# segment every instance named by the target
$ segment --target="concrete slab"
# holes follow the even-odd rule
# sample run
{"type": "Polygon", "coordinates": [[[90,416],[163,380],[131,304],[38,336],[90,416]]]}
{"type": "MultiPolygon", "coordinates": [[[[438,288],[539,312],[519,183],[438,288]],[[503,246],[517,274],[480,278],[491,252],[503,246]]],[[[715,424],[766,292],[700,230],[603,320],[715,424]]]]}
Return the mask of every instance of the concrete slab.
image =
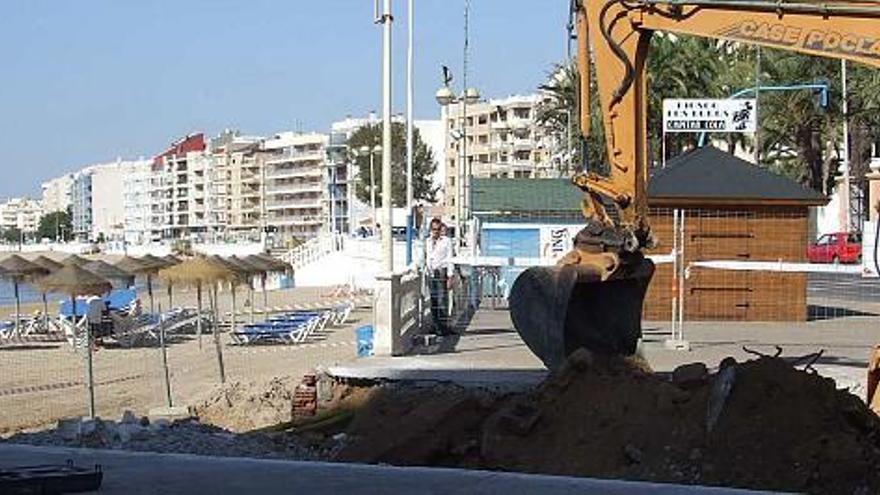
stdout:
{"type": "Polygon", "coordinates": [[[98,450],[40,447],[6,444],[0,444],[0,468],[51,463],[63,463],[70,459],[78,466],[102,465],[104,480],[100,495],[125,495],[210,493],[216,495],[258,493],[263,495],[301,493],[345,493],[349,495],[404,493],[412,495],[429,494],[503,494],[510,495],[541,493],[547,495],[578,493],[611,495],[668,494],[700,494],[723,495],[753,494],[762,492],[729,489],[564,477],[451,469],[298,462],[98,450]]]}

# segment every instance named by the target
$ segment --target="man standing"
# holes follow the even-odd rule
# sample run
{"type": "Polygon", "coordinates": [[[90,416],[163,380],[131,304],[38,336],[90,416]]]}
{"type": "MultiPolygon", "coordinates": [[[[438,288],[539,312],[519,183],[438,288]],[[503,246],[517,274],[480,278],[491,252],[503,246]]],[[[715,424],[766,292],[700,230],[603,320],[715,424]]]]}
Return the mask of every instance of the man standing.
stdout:
{"type": "Polygon", "coordinates": [[[450,277],[451,271],[451,245],[448,237],[441,235],[444,226],[439,218],[433,218],[430,223],[430,236],[427,242],[427,273],[429,280],[429,288],[431,300],[431,309],[435,332],[441,335],[449,335],[451,332],[448,326],[448,303],[447,294],[452,282],[450,277]]]}

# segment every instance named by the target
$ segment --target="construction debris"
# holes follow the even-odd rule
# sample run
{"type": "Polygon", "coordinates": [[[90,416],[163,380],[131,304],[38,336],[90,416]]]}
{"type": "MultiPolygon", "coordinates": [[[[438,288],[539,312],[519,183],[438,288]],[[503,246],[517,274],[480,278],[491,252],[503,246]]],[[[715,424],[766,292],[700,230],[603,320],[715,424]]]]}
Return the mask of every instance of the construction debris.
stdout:
{"type": "Polygon", "coordinates": [[[834,381],[800,369],[780,357],[764,356],[740,364],[728,358],[719,371],[702,379],[698,364],[685,373],[695,379],[680,380],[680,386],[649,371],[641,363],[579,351],[555,374],[534,391],[523,394],[500,394],[451,386],[380,386],[355,414],[337,459],[347,461],[477,468],[552,474],[613,478],[815,493],[880,493],[880,420],[855,396],[836,388],[834,381]]]}

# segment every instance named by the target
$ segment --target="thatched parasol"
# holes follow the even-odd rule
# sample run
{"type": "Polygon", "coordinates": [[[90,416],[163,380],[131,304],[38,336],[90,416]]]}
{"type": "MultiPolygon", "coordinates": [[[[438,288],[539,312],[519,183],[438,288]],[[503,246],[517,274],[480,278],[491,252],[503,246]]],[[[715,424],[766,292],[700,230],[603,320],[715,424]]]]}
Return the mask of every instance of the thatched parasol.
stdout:
{"type": "Polygon", "coordinates": [[[145,276],[147,283],[147,287],[150,304],[150,314],[155,313],[155,308],[152,287],[152,276],[167,265],[165,262],[158,258],[148,255],[139,259],[126,256],[117,261],[113,265],[131,274],[145,276]]]}
{"type": "MultiPolygon", "coordinates": [[[[211,259],[203,257],[196,257],[183,261],[176,265],[165,268],[158,272],[158,277],[165,283],[171,284],[195,286],[197,290],[197,308],[199,317],[197,321],[197,332],[199,340],[199,345],[201,349],[202,323],[201,319],[202,313],[202,285],[215,286],[217,282],[234,279],[235,275],[225,266],[211,259]]],[[[216,324],[214,329],[216,335],[216,324]]]]}
{"type": "Polygon", "coordinates": [[[75,254],[72,254],[62,259],[62,264],[67,265],[73,265],[82,266],[90,262],[91,260],[81,257],[75,254]]]}
{"type": "Polygon", "coordinates": [[[252,266],[261,269],[260,277],[263,296],[263,313],[264,319],[268,317],[268,301],[266,285],[267,285],[268,272],[274,271],[272,265],[260,257],[254,255],[250,255],[243,259],[252,266]]]}
{"type": "MultiPolygon", "coordinates": [[[[169,254],[160,258],[158,258],[166,264],[163,269],[179,264],[182,260],[173,255],[169,254]]],[[[168,307],[173,309],[173,298],[172,294],[173,290],[173,284],[170,282],[166,282],[166,286],[168,299],[168,307]]]]}
{"type": "MultiPolygon", "coordinates": [[[[42,255],[30,260],[30,262],[43,268],[46,272],[46,274],[51,273],[63,267],[63,264],[55,261],[45,256],[42,255]]],[[[48,319],[49,319],[48,310],[47,293],[41,290],[41,294],[43,303],[43,314],[44,320],[43,325],[46,332],[49,328],[48,319]]]]}
{"type": "Polygon", "coordinates": [[[255,276],[264,274],[265,270],[260,266],[252,264],[245,260],[234,255],[233,255],[226,259],[230,263],[240,268],[239,270],[247,274],[250,305],[250,322],[254,323],[254,311],[255,307],[253,279],[255,276]]]}
{"type": "MultiPolygon", "coordinates": [[[[64,266],[52,273],[35,281],[35,285],[45,292],[60,292],[70,295],[72,307],[72,324],[75,331],[77,321],[76,306],[76,297],[80,295],[101,295],[111,290],[112,286],[107,280],[78,266],[70,264],[64,266]]],[[[86,324],[86,336],[87,374],[86,378],[88,386],[89,412],[92,418],[95,414],[94,390],[91,347],[92,341],[90,324],[86,324]]]]}
{"type": "Polygon", "coordinates": [[[249,259],[253,257],[258,258],[263,261],[267,264],[272,267],[271,271],[276,272],[287,272],[291,270],[291,266],[287,263],[278,259],[267,254],[256,254],[249,257],[249,259]]]}
{"type": "Polygon", "coordinates": [[[132,285],[135,277],[134,275],[118,267],[100,260],[89,262],[81,267],[95,274],[112,282],[113,280],[122,281],[127,286],[125,287],[132,285]]]}
{"type": "Polygon", "coordinates": [[[0,261],[0,276],[13,281],[16,307],[15,333],[18,334],[20,329],[20,301],[19,284],[24,280],[48,273],[48,271],[40,266],[28,261],[20,256],[13,254],[0,261]]]}
{"type": "Polygon", "coordinates": [[[237,324],[236,315],[237,306],[236,301],[236,287],[249,279],[249,272],[244,267],[233,262],[226,258],[224,258],[216,255],[211,257],[211,259],[227,268],[235,276],[227,281],[230,283],[231,303],[231,310],[230,325],[233,330],[235,329],[237,324]]]}

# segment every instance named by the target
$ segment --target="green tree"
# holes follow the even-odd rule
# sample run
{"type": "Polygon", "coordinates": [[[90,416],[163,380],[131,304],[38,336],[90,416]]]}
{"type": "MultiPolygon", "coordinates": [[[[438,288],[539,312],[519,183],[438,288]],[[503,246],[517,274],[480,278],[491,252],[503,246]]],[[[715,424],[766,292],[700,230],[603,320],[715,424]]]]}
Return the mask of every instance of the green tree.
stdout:
{"type": "Polygon", "coordinates": [[[37,231],[37,238],[40,239],[46,238],[53,239],[57,238],[63,241],[67,239],[72,231],[72,225],[70,211],[62,210],[44,214],[40,219],[37,231]]]}
{"type": "Polygon", "coordinates": [[[22,241],[23,239],[21,230],[15,227],[10,227],[12,228],[3,229],[0,235],[5,243],[12,244],[16,244],[22,241]]]}
{"type": "MultiPolygon", "coordinates": [[[[435,201],[438,188],[433,185],[432,177],[436,169],[436,163],[432,152],[422,140],[417,129],[413,129],[413,196],[415,200],[435,201]]],[[[406,202],[406,132],[404,123],[394,122],[392,128],[391,162],[392,166],[392,202],[395,207],[404,207],[406,202]]],[[[364,147],[372,148],[382,142],[382,124],[372,125],[368,124],[355,131],[349,139],[348,144],[350,150],[359,150],[364,147]]],[[[365,202],[370,202],[370,158],[368,154],[358,154],[355,159],[360,178],[356,187],[357,198],[365,202]]],[[[382,171],[381,154],[375,154],[374,159],[374,168],[377,204],[381,203],[382,186],[381,181],[382,171]]]]}

